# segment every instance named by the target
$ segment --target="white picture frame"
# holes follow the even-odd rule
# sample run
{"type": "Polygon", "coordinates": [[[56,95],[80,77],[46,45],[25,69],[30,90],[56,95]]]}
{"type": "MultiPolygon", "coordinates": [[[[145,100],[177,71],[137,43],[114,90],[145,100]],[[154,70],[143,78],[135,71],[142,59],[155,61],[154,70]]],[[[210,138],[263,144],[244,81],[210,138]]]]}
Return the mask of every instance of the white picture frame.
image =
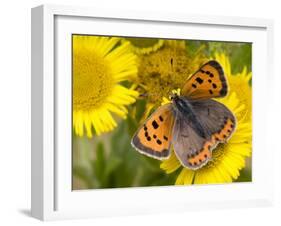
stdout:
{"type": "Polygon", "coordinates": [[[269,128],[267,123],[268,115],[266,104],[270,105],[269,97],[272,90],[268,88],[273,82],[272,66],[273,52],[273,24],[272,20],[234,17],[206,16],[164,13],[122,11],[93,9],[89,8],[51,5],[44,5],[32,9],[32,187],[32,194],[31,209],[32,216],[42,220],[49,220],[137,214],[164,212],[172,212],[199,209],[258,206],[271,205],[273,201],[273,178],[268,176],[272,170],[273,149],[270,148],[270,138],[266,135],[269,128]],[[223,185],[187,186],[173,186],[92,190],[84,191],[71,191],[71,133],[72,129],[71,108],[71,63],[69,42],[71,33],[109,35],[199,39],[233,41],[244,41],[253,42],[253,181],[249,183],[239,183],[223,185]],[[187,30],[191,34],[186,38],[187,30]],[[262,155],[266,151],[267,155],[262,155]]]}

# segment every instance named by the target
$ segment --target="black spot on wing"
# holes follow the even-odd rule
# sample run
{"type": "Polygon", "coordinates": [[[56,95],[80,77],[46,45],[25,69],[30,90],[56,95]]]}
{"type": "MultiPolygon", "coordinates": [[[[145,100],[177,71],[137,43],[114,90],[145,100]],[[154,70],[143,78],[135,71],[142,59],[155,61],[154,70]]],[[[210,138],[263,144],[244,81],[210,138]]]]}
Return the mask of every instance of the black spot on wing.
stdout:
{"type": "Polygon", "coordinates": [[[222,85],[222,87],[220,91],[220,95],[223,96],[225,96],[227,94],[228,90],[226,79],[222,68],[220,64],[216,61],[214,60],[212,60],[207,63],[208,64],[212,66],[218,71],[220,80],[222,85]]]}
{"type": "Polygon", "coordinates": [[[158,158],[161,158],[169,156],[170,152],[168,149],[163,149],[161,152],[152,150],[151,148],[147,147],[142,144],[137,136],[135,136],[132,141],[132,142],[135,147],[143,152],[144,152],[152,156],[154,156],[158,158]]]}
{"type": "Polygon", "coordinates": [[[157,129],[159,127],[158,123],[154,120],[153,119],[152,125],[154,129],[157,129]]]}
{"type": "Polygon", "coordinates": [[[198,76],[195,80],[200,84],[202,84],[204,80],[199,77],[198,76]]]}
{"type": "Polygon", "coordinates": [[[151,141],[151,137],[149,135],[147,131],[146,130],[144,134],[147,140],[147,141],[151,141]]]}
{"type": "Polygon", "coordinates": [[[156,140],[157,144],[161,145],[162,143],[162,141],[158,139],[157,138],[157,142],[156,140]]]}

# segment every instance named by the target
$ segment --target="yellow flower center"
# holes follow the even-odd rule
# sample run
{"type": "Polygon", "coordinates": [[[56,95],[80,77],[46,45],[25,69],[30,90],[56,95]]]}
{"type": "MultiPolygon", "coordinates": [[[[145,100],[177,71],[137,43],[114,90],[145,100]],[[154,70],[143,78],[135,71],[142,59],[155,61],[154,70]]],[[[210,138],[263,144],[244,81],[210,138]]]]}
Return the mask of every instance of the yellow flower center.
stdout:
{"type": "MultiPolygon", "coordinates": [[[[147,86],[147,90],[153,94],[156,94],[160,96],[168,96],[171,92],[174,89],[182,86],[182,83],[186,78],[189,72],[186,67],[188,60],[184,51],[183,50],[179,51],[170,48],[166,48],[148,56],[143,57],[141,64],[140,63],[139,76],[140,82],[146,86],[147,86]]],[[[160,97],[153,95],[149,96],[152,102],[157,102],[160,97]]]]}
{"type": "Polygon", "coordinates": [[[138,76],[138,83],[143,84],[145,88],[146,92],[149,92],[148,98],[150,102],[156,104],[160,104],[161,100],[162,99],[158,97],[168,96],[172,90],[183,86],[186,80],[190,74],[195,72],[201,63],[205,61],[205,58],[196,59],[188,55],[187,51],[185,47],[184,42],[180,41],[175,41],[177,45],[166,45],[159,50],[146,56],[141,56],[140,60],[138,76]]]}
{"type": "Polygon", "coordinates": [[[89,49],[83,48],[82,50],[78,49],[74,51],[73,62],[73,102],[74,110],[88,110],[99,107],[111,93],[113,85],[113,79],[111,75],[111,71],[108,63],[105,59],[89,49]]]}

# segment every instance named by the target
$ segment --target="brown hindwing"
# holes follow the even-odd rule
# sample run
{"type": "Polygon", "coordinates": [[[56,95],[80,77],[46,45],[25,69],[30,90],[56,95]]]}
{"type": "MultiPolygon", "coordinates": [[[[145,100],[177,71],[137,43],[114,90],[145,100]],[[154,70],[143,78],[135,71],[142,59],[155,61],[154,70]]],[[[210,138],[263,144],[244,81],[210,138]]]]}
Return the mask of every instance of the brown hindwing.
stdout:
{"type": "Polygon", "coordinates": [[[217,143],[224,143],[230,138],[233,133],[235,129],[236,125],[235,119],[226,118],[224,124],[223,128],[222,128],[218,131],[212,135],[211,140],[206,141],[202,149],[196,153],[192,155],[187,156],[190,167],[196,169],[202,167],[202,165],[206,164],[209,159],[211,159],[212,154],[212,150],[219,144],[217,143]]]}

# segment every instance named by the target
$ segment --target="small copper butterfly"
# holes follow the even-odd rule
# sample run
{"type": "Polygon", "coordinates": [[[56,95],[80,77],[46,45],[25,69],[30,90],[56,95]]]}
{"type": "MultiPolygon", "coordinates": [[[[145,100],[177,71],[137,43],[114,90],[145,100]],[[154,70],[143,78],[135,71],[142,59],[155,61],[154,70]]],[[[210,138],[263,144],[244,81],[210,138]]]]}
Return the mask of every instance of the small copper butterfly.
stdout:
{"type": "Polygon", "coordinates": [[[187,80],[181,91],[181,95],[175,94],[171,94],[171,102],[159,107],[143,124],[137,131],[133,137],[131,142],[132,146],[141,153],[160,160],[170,158],[172,144],[176,156],[183,166],[193,170],[199,169],[212,159],[212,150],[220,143],[225,143],[231,136],[235,130],[236,124],[236,119],[232,112],[224,105],[210,98],[223,97],[227,95],[228,91],[227,81],[221,66],[217,61],[211,60],[205,64],[187,80]]]}

